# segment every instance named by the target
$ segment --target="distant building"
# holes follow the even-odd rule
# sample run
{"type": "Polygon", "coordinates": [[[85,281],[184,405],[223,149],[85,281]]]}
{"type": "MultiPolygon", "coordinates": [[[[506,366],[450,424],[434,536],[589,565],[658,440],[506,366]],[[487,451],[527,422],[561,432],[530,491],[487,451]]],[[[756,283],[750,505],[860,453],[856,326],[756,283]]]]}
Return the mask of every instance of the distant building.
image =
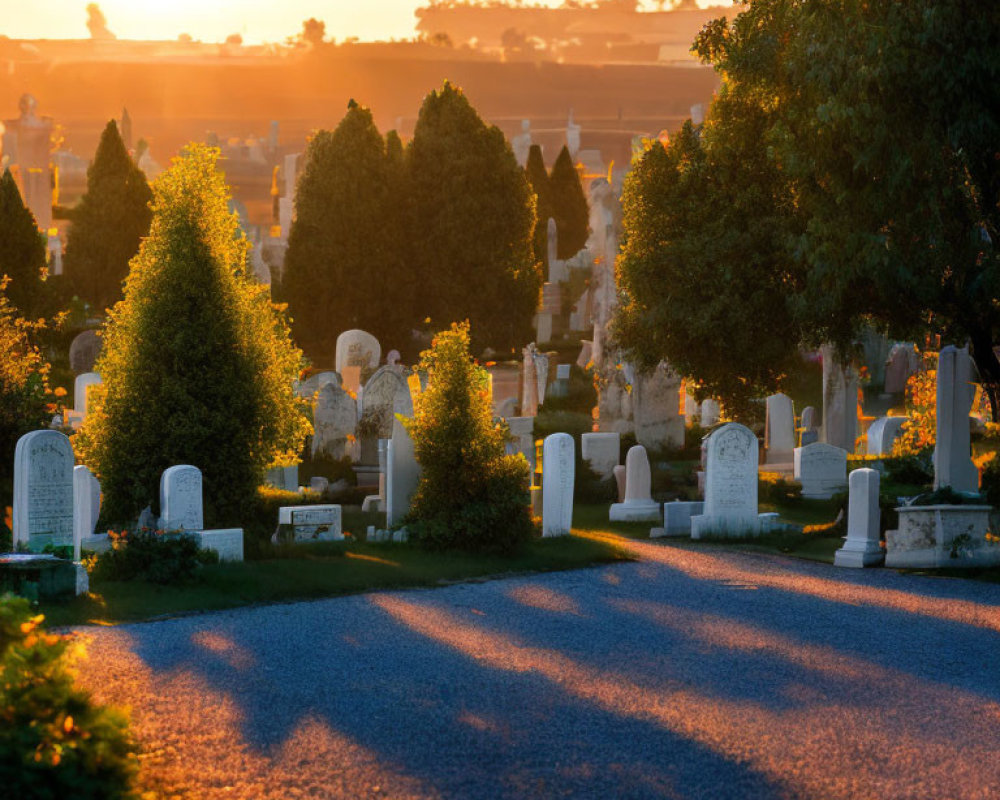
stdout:
{"type": "Polygon", "coordinates": [[[47,232],[52,223],[52,196],[53,182],[50,161],[51,136],[53,124],[51,118],[37,116],[37,102],[31,94],[24,94],[19,101],[20,117],[5,120],[2,143],[2,157],[5,166],[10,169],[21,190],[25,203],[32,212],[40,230],[47,232]]]}

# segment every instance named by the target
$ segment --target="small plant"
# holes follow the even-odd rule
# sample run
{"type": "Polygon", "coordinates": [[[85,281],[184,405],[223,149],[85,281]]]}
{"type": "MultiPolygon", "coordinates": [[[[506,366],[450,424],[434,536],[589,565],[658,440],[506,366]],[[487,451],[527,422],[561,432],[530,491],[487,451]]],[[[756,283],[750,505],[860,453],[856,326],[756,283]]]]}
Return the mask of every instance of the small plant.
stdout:
{"type": "Polygon", "coordinates": [[[135,797],[133,783],[138,771],[137,749],[124,716],[117,710],[94,705],[87,693],[75,686],[68,662],[72,651],[80,649],[69,637],[49,634],[41,627],[43,616],[33,616],[28,601],[8,595],[0,597],[0,779],[5,797],[27,800],[34,798],[71,797],[75,800],[121,800],[135,797]]]}
{"type": "Polygon", "coordinates": [[[192,535],[142,528],[134,532],[110,533],[111,549],[98,557],[93,573],[98,580],[119,581],[143,580],[164,585],[183,583],[192,580],[200,564],[217,562],[217,553],[199,550],[197,541],[192,535]]]}
{"type": "Polygon", "coordinates": [[[758,494],[759,502],[787,506],[799,504],[802,499],[802,488],[799,483],[788,480],[779,473],[767,472],[760,472],[758,478],[758,494]]]}
{"type": "Polygon", "coordinates": [[[930,483],[934,476],[933,465],[931,460],[933,449],[929,448],[908,455],[894,457],[883,461],[886,472],[886,478],[893,483],[918,486],[930,483]]]}

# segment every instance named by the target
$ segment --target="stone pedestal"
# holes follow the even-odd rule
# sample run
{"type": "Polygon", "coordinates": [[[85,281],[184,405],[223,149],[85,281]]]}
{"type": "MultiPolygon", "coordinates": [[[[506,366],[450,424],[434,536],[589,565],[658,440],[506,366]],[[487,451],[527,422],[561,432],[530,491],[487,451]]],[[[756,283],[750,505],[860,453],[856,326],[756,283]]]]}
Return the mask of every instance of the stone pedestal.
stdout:
{"type": "Polygon", "coordinates": [[[884,561],[885,555],[880,545],[879,473],[875,469],[856,469],[850,474],[849,488],[848,532],[844,545],[835,553],[834,566],[860,568],[879,565],[884,561]]]}
{"type": "Polygon", "coordinates": [[[899,515],[899,529],[886,531],[886,566],[906,568],[957,568],[995,566],[1000,564],[1000,543],[987,541],[985,537],[989,529],[990,505],[932,505],[928,506],[906,506],[896,509],[899,515]]]}

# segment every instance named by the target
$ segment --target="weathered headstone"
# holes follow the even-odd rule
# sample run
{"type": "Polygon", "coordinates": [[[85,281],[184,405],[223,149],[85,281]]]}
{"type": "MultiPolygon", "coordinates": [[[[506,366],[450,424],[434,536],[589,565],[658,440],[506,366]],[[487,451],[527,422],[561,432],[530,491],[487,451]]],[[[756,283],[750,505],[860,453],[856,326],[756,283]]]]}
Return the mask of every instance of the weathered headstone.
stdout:
{"type": "Polygon", "coordinates": [[[758,440],[751,430],[738,423],[728,423],[713,431],[706,441],[706,466],[704,514],[692,517],[692,538],[701,538],[706,535],[739,536],[756,535],[759,531],[757,504],[758,498],[758,440]]]}
{"type": "Polygon", "coordinates": [[[632,383],[632,415],[637,443],[651,450],[656,451],[683,446],[685,422],[680,405],[681,378],[662,361],[651,373],[637,372],[632,383]]]}
{"type": "Polygon", "coordinates": [[[902,424],[908,419],[905,417],[880,417],[871,424],[866,434],[866,455],[888,456],[892,454],[894,442],[901,432],[902,424]]]}
{"type": "Polygon", "coordinates": [[[536,416],[538,412],[539,397],[538,384],[538,372],[535,362],[536,349],[534,344],[530,344],[523,348],[521,410],[521,416],[532,417],[536,416]]]}
{"type": "Polygon", "coordinates": [[[344,538],[342,531],[342,509],[339,504],[284,506],[279,508],[278,526],[290,526],[294,541],[338,541],[344,538]]]}
{"type": "Polygon", "coordinates": [[[792,452],[795,447],[794,407],[792,399],[783,393],[779,393],[766,398],[766,419],[765,442],[766,452],[765,463],[770,464],[790,464],[792,460],[792,452]]]}
{"type": "Polygon", "coordinates": [[[381,360],[381,347],[377,339],[372,335],[362,330],[352,329],[341,333],[337,339],[335,349],[335,370],[344,376],[344,368],[350,366],[360,367],[362,371],[377,369],[381,360]]]}
{"type": "Polygon", "coordinates": [[[97,331],[89,330],[81,333],[74,338],[70,346],[69,354],[70,368],[77,375],[93,371],[96,362],[100,355],[102,344],[101,338],[97,331]]]}
{"type": "Polygon", "coordinates": [[[796,448],[794,452],[794,479],[802,484],[802,496],[806,498],[827,499],[847,488],[847,450],[824,443],[814,443],[804,447],[796,448]]]}
{"type": "Polygon", "coordinates": [[[590,464],[591,469],[603,478],[612,477],[614,467],[620,463],[620,434],[616,432],[606,432],[604,433],[582,433],[581,438],[581,457],[590,464]]]}
{"type": "MultiPolygon", "coordinates": [[[[400,523],[409,511],[410,500],[419,482],[420,470],[415,457],[414,443],[398,418],[394,418],[391,438],[387,446],[386,497],[387,524],[391,526],[400,523]]],[[[406,417],[413,416],[413,404],[410,391],[396,394],[394,413],[406,417]]]]}
{"type": "Polygon", "coordinates": [[[864,468],[855,470],[850,475],[849,484],[848,528],[845,543],[835,554],[834,566],[860,568],[879,565],[884,561],[884,553],[880,545],[879,472],[873,469],[864,468]]]}
{"type": "Polygon", "coordinates": [[[93,386],[101,384],[102,380],[100,374],[89,372],[77,376],[74,383],[74,410],[80,414],[85,418],[88,411],[88,403],[87,399],[89,391],[93,386]]]}
{"type": "Polygon", "coordinates": [[[707,398],[701,403],[700,423],[703,428],[709,428],[719,423],[721,412],[719,402],[713,398],[707,398]]]}
{"type": "MultiPolygon", "coordinates": [[[[366,384],[361,396],[361,418],[364,422],[366,430],[374,427],[374,431],[365,432],[365,439],[370,439],[370,446],[375,447],[378,439],[389,439],[392,434],[393,418],[396,394],[408,392],[407,381],[399,367],[383,366],[375,372],[366,384]]],[[[363,458],[364,463],[368,463],[369,459],[363,458]]]]}
{"type": "Polygon", "coordinates": [[[826,443],[840,448],[850,453],[854,452],[856,439],[858,435],[858,388],[857,375],[853,367],[843,368],[836,359],[835,351],[832,346],[827,345],[822,348],[823,372],[823,415],[822,440],[826,443]]]}
{"type": "Polygon", "coordinates": [[[265,482],[279,489],[287,491],[297,491],[298,487],[298,472],[299,464],[286,467],[276,467],[268,470],[265,478],[265,482]]]}
{"type": "Polygon", "coordinates": [[[569,535],[572,525],[573,499],[575,472],[575,446],[573,436],[567,433],[556,433],[545,437],[543,448],[543,537],[569,535]]]}
{"type": "Polygon", "coordinates": [[[357,423],[357,408],[355,399],[334,383],[326,383],[320,390],[314,409],[314,431],[312,443],[312,454],[314,458],[318,456],[338,460],[347,455],[348,437],[355,434],[357,423]]]}
{"type": "Polygon", "coordinates": [[[13,543],[15,549],[22,545],[39,552],[47,544],[70,545],[73,539],[73,478],[74,456],[70,440],[62,433],[50,430],[37,430],[22,436],[16,444],[14,462],[13,543]]]}
{"type": "Polygon", "coordinates": [[[626,456],[626,494],[624,502],[612,504],[610,508],[609,517],[611,521],[658,521],[660,517],[660,504],[651,499],[651,470],[645,447],[636,445],[630,448],[626,456]]]}
{"type": "Polygon", "coordinates": [[[197,467],[189,465],[175,465],[162,472],[160,483],[160,514],[159,527],[165,531],[200,531],[204,529],[202,485],[202,473],[197,467]]]}
{"type": "Polygon", "coordinates": [[[884,391],[888,394],[899,394],[905,391],[908,379],[918,368],[920,362],[913,343],[897,343],[891,349],[885,367],[884,391]]]}
{"type": "Polygon", "coordinates": [[[936,401],[937,405],[934,489],[949,487],[958,492],[977,492],[979,485],[978,471],[971,459],[971,436],[969,415],[971,408],[971,362],[967,349],[948,346],[941,349],[938,360],[936,401]]]}
{"type": "Polygon", "coordinates": [[[300,397],[311,399],[326,383],[333,383],[339,387],[343,384],[341,376],[336,372],[332,371],[324,371],[313,375],[304,381],[299,383],[296,389],[296,394],[300,397]]]}
{"type": "Polygon", "coordinates": [[[544,403],[548,384],[549,366],[549,358],[546,354],[536,353],[534,359],[536,374],[536,384],[539,405],[544,403]]]}
{"type": "Polygon", "coordinates": [[[86,466],[74,466],[73,476],[73,561],[79,561],[81,556],[81,543],[94,534],[100,511],[101,489],[99,482],[86,466]]]}

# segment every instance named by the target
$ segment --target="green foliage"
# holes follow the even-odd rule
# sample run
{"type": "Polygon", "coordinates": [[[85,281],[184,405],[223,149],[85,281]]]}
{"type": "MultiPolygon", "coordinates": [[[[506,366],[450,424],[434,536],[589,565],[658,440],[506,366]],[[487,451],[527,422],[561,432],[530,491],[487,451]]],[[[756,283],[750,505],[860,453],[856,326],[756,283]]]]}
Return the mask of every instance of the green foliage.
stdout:
{"type": "Polygon", "coordinates": [[[934,471],[932,459],[933,453],[933,448],[928,448],[918,453],[910,455],[884,459],[883,464],[885,468],[887,480],[895,484],[912,485],[917,486],[929,484],[934,479],[934,471]]]}
{"type": "Polygon", "coordinates": [[[410,268],[405,259],[405,219],[401,191],[402,151],[398,136],[392,131],[384,142],[368,109],[351,102],[346,114],[334,132],[320,131],[307,146],[304,171],[299,179],[295,198],[296,214],[289,236],[282,295],[289,304],[296,339],[314,360],[332,359],[337,335],[343,330],[358,328],[368,331],[386,345],[404,349],[416,321],[410,268]]]}
{"type": "Polygon", "coordinates": [[[300,450],[309,425],[291,388],[300,368],[301,354],[290,342],[286,322],[269,300],[268,291],[245,273],[247,240],[237,236],[238,218],[226,210],[227,188],[216,166],[218,150],[192,144],[155,183],[152,228],[132,263],[123,300],[112,310],[103,332],[104,346],[97,368],[105,383],[91,394],[93,407],[76,441],[77,451],[101,480],[105,518],[121,523],[133,520],[144,506],[157,499],[160,474],[172,464],[192,464],[202,469],[206,524],[233,524],[250,505],[267,466],[300,450]]]}
{"type": "Polygon", "coordinates": [[[597,393],[594,383],[592,373],[584,370],[574,364],[571,368],[566,394],[562,396],[557,396],[552,393],[551,386],[547,392],[543,408],[545,412],[566,411],[581,413],[589,416],[598,402],[597,393]]]}
{"type": "MultiPolygon", "coordinates": [[[[560,260],[569,259],[585,246],[589,233],[589,212],[588,203],[581,184],[580,177],[567,148],[563,146],[553,166],[549,179],[549,201],[551,205],[551,214],[557,223],[558,241],[557,255],[560,260]]],[[[543,219],[539,214],[539,224],[547,225],[547,217],[543,219]]]]}
{"type": "Polygon", "coordinates": [[[546,269],[547,275],[548,261],[547,255],[548,239],[548,221],[553,215],[550,193],[549,178],[539,145],[531,145],[525,168],[525,173],[531,188],[536,197],[536,220],[533,239],[533,249],[535,261],[542,264],[546,269]]]}
{"type": "Polygon", "coordinates": [[[17,185],[9,170],[4,169],[0,182],[0,279],[5,275],[10,279],[6,292],[9,301],[24,317],[34,317],[47,314],[48,298],[45,282],[47,276],[45,239],[38,229],[33,215],[24,203],[17,185]]]}
{"type": "Polygon", "coordinates": [[[414,417],[406,422],[421,470],[420,482],[412,499],[407,526],[415,540],[433,549],[455,548],[480,552],[511,552],[530,539],[534,530],[528,503],[528,466],[522,455],[505,455],[506,431],[493,423],[488,373],[472,361],[469,351],[469,327],[466,323],[438,333],[430,349],[422,353],[419,369],[428,373],[428,388],[414,400],[414,417]]]}
{"type": "Polygon", "coordinates": [[[63,797],[85,800],[112,800],[134,797],[133,784],[138,768],[136,745],[129,733],[126,718],[119,711],[94,705],[87,693],[75,687],[68,664],[71,639],[46,633],[41,627],[42,616],[32,616],[29,604],[24,599],[0,596],[0,780],[5,796],[22,800],[63,797]]]}
{"type": "Polygon", "coordinates": [[[213,551],[199,551],[197,540],[192,535],[155,531],[144,528],[134,532],[111,533],[112,548],[98,557],[92,574],[95,579],[103,581],[122,581],[141,580],[164,585],[174,585],[192,581],[200,564],[218,562],[218,555],[213,551]]]}
{"type": "Polygon", "coordinates": [[[995,456],[985,464],[981,474],[980,491],[990,504],[995,507],[1000,507],[1000,458],[995,456]]]}
{"type": "Polygon", "coordinates": [[[794,506],[800,504],[802,500],[802,488],[800,484],[789,480],[777,473],[762,472],[758,476],[758,502],[765,504],[771,504],[783,506],[794,506]]]}
{"type": "Polygon", "coordinates": [[[152,214],[150,207],[152,193],[144,174],[129,156],[115,121],[111,120],[104,129],[94,159],[87,172],[87,190],[72,213],[72,224],[68,235],[65,259],[65,270],[76,293],[100,313],[122,298],[122,284],[128,273],[130,261],[139,249],[140,241],[149,231],[152,214]]]}
{"type": "Polygon", "coordinates": [[[543,278],[533,254],[535,211],[530,186],[500,129],[486,125],[459,89],[446,82],[441,90],[429,93],[422,105],[408,152],[409,189],[411,197],[410,259],[417,281],[415,294],[418,309],[437,326],[460,320],[470,320],[477,349],[488,346],[505,353],[529,340],[543,278]]]}

